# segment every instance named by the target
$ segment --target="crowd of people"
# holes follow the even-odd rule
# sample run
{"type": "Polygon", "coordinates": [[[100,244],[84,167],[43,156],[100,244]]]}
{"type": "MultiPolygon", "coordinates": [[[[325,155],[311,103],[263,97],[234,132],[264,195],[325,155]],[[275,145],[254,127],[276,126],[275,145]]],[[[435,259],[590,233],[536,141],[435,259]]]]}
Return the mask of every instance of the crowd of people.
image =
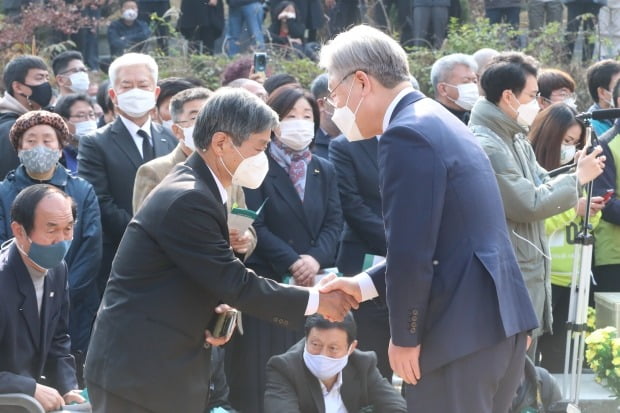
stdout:
{"type": "MultiPolygon", "coordinates": [[[[251,79],[250,68],[228,73],[220,90],[208,90],[195,77],[159,79],[157,62],[147,54],[125,53],[111,62],[106,83],[92,85],[81,52],[62,52],[49,64],[38,56],[16,56],[3,69],[5,93],[0,102],[0,352],[0,394],[18,392],[35,397],[47,411],[85,400],[77,389],[87,387],[95,412],[190,412],[357,411],[371,404],[377,412],[434,411],[506,411],[522,378],[525,348],[531,360],[556,374],[562,370],[575,237],[588,214],[595,228],[594,291],[620,291],[620,198],[603,196],[617,187],[620,121],[594,120],[591,127],[601,144],[587,154],[586,130],[576,113],[620,107],[620,62],[605,59],[588,67],[586,83],[592,102],[576,101],[577,78],[521,53],[482,49],[472,55],[454,54],[437,59],[430,72],[434,98],[420,94],[399,43],[367,25],[341,33],[320,51],[320,65],[325,71],[305,90],[292,72],[251,79]],[[242,310],[238,332],[224,338],[211,336],[210,321],[232,309],[242,310]],[[226,219],[239,209],[257,212],[250,227],[229,228],[226,219]],[[403,396],[390,385],[394,372],[405,380],[403,396]],[[484,394],[481,383],[499,383],[496,394],[484,394]],[[583,186],[593,181],[593,197],[587,206],[583,186]],[[555,175],[548,172],[568,164],[567,172],[555,175]]],[[[137,15],[136,2],[126,1],[123,19],[137,15]]],[[[300,13],[294,2],[287,2],[277,15],[300,13]]],[[[240,4],[244,17],[254,5],[240,4]]]]}

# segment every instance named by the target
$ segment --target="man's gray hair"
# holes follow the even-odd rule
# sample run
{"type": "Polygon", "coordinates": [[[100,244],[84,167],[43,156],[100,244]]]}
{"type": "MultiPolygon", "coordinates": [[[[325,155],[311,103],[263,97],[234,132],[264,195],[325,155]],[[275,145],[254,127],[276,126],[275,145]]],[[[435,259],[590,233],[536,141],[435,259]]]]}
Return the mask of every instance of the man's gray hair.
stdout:
{"type": "Polygon", "coordinates": [[[409,81],[410,77],[407,55],[401,46],[393,39],[379,30],[366,25],[358,25],[345,32],[339,34],[321,49],[319,66],[327,71],[331,77],[339,80],[357,70],[363,71],[378,80],[381,85],[387,88],[392,88],[402,82],[409,81]]]}
{"type": "Polygon", "coordinates": [[[183,113],[183,108],[186,103],[196,100],[206,100],[213,94],[209,89],[200,87],[195,88],[187,89],[177,93],[171,98],[169,106],[169,111],[173,122],[176,123],[180,121],[180,118],[183,113]]]}
{"type": "Polygon", "coordinates": [[[442,82],[444,82],[449,78],[451,73],[455,68],[456,66],[461,65],[468,67],[475,73],[477,73],[478,66],[474,58],[470,55],[459,53],[447,55],[437,60],[433,65],[431,69],[431,82],[434,90],[437,90],[437,85],[442,82]]]}
{"type": "Polygon", "coordinates": [[[324,73],[317,76],[312,82],[310,86],[310,90],[315,99],[318,100],[325,97],[329,95],[328,80],[328,74],[324,73]]]}
{"type": "Polygon", "coordinates": [[[156,86],[158,79],[158,66],[155,60],[149,55],[138,53],[127,53],[115,59],[110,65],[108,71],[111,89],[115,86],[119,69],[125,67],[139,65],[145,65],[153,77],[154,83],[156,86]]]}
{"type": "Polygon", "coordinates": [[[223,132],[231,136],[234,145],[239,146],[249,138],[251,134],[263,132],[277,128],[279,124],[279,118],[276,112],[255,95],[244,89],[224,87],[217,90],[208,100],[200,112],[196,121],[193,137],[196,147],[205,150],[209,148],[213,135],[217,132],[223,132]]]}

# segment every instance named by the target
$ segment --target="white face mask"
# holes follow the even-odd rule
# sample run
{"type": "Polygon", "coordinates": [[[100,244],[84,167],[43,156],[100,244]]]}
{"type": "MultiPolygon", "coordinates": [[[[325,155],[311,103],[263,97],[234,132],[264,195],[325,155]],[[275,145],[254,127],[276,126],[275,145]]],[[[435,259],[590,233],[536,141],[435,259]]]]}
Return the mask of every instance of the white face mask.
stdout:
{"type": "Polygon", "coordinates": [[[97,122],[93,120],[87,120],[89,121],[85,121],[74,123],[75,131],[75,135],[78,136],[92,135],[97,129],[97,122]]]}
{"type": "Polygon", "coordinates": [[[304,346],[303,358],[306,365],[312,374],[320,380],[326,380],[335,376],[345,368],[348,362],[348,354],[340,358],[331,358],[326,356],[310,354],[304,346]]]}
{"type": "Polygon", "coordinates": [[[354,82],[352,83],[348,93],[347,99],[344,106],[340,108],[334,108],[334,112],[332,116],[332,120],[349,141],[358,141],[366,138],[361,133],[356,123],[356,114],[363,100],[363,96],[358,104],[354,113],[348,106],[348,104],[354,82]]]}
{"type": "MultiPolygon", "coordinates": [[[[457,88],[459,95],[457,99],[453,100],[454,103],[459,106],[463,109],[467,111],[471,110],[478,99],[479,95],[478,85],[474,83],[470,83],[460,84],[455,86],[446,83],[448,86],[457,88]]],[[[450,97],[447,98],[452,100],[450,97]]]]}
{"type": "Polygon", "coordinates": [[[573,161],[576,153],[576,147],[577,146],[573,145],[562,144],[561,147],[560,160],[560,164],[562,165],[567,164],[573,161]]]}
{"type": "Polygon", "coordinates": [[[162,127],[172,133],[172,126],[174,122],[170,119],[162,122],[162,127]]]}
{"type": "Polygon", "coordinates": [[[194,151],[195,151],[195,144],[193,138],[193,134],[195,126],[196,125],[192,125],[191,127],[186,128],[182,128],[184,136],[184,144],[189,148],[194,151]]]}
{"type": "Polygon", "coordinates": [[[614,108],[615,106],[614,102],[613,101],[613,96],[612,92],[606,89],[605,88],[605,92],[609,94],[609,99],[599,96],[600,100],[604,101],[605,102],[609,105],[609,108],[614,108]]]}
{"type": "Polygon", "coordinates": [[[304,119],[288,119],[282,121],[280,124],[281,133],[278,140],[294,151],[300,151],[307,148],[314,138],[314,122],[304,119]]]}
{"type": "Polygon", "coordinates": [[[129,21],[133,21],[137,19],[138,14],[137,10],[133,9],[134,8],[130,8],[123,11],[122,16],[123,19],[129,21]]]}
{"type": "Polygon", "coordinates": [[[570,107],[576,110],[577,110],[576,99],[573,97],[568,97],[570,98],[566,98],[563,102],[564,103],[570,107]]]}
{"type": "Polygon", "coordinates": [[[69,78],[71,82],[70,88],[73,92],[78,93],[86,93],[88,90],[90,85],[90,81],[87,73],[83,72],[78,72],[70,75],[69,78]]]}
{"type": "Polygon", "coordinates": [[[526,127],[530,127],[540,110],[540,108],[537,99],[533,99],[532,101],[526,104],[520,104],[516,111],[518,115],[517,119],[517,123],[522,126],[526,127]]]}
{"type": "Polygon", "coordinates": [[[117,94],[118,107],[128,115],[136,118],[146,115],[155,105],[155,95],[153,91],[148,91],[141,89],[135,88],[118,95],[117,94]]]}
{"type": "Polygon", "coordinates": [[[256,189],[261,185],[269,169],[268,159],[264,151],[261,152],[256,155],[246,158],[242,155],[233,143],[233,147],[243,159],[235,171],[234,174],[230,172],[220,156],[220,161],[226,170],[232,177],[232,184],[242,186],[251,189],[256,189]]]}

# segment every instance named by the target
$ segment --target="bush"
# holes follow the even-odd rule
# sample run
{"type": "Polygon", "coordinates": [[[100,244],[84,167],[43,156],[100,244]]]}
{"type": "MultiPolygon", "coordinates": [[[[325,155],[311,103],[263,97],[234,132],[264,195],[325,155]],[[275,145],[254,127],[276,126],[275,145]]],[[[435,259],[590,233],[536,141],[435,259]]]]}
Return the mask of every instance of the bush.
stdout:
{"type": "Polygon", "coordinates": [[[587,347],[585,354],[587,362],[595,374],[596,381],[603,384],[609,388],[618,396],[620,396],[620,337],[617,337],[617,330],[613,327],[607,327],[605,328],[596,330],[589,335],[585,340],[587,347]]]}

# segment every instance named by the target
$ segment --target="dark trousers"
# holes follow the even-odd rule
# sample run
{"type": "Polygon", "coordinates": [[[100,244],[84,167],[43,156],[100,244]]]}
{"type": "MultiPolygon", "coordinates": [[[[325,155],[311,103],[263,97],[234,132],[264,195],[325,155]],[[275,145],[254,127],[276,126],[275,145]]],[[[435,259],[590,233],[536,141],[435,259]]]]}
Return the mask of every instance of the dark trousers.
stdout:
{"type": "Polygon", "coordinates": [[[330,18],[329,21],[328,26],[330,33],[330,37],[333,37],[339,33],[344,31],[354,25],[361,23],[361,18],[359,6],[359,2],[355,0],[338,0],[333,8],[328,13],[330,18]]]}
{"type": "Polygon", "coordinates": [[[359,309],[353,312],[357,327],[358,349],[365,351],[374,351],[377,356],[377,366],[382,375],[391,382],[393,373],[389,364],[388,349],[389,341],[391,336],[390,331],[387,305],[380,298],[360,303],[359,309]]]}
{"type": "Polygon", "coordinates": [[[620,292],[620,264],[614,264],[612,265],[606,265],[596,266],[593,268],[594,276],[597,285],[593,287],[595,292],[620,292]]]}
{"type": "Polygon", "coordinates": [[[205,54],[213,54],[215,41],[219,38],[221,31],[217,28],[209,26],[199,26],[192,28],[180,28],[179,30],[184,37],[190,42],[190,49],[193,53],[197,53],[201,52],[205,54]],[[200,47],[195,43],[197,42],[202,43],[204,49],[200,51],[200,47]]]}
{"type": "Polygon", "coordinates": [[[411,2],[408,0],[384,0],[381,2],[377,1],[373,7],[372,12],[374,23],[374,25],[384,31],[387,31],[387,24],[390,14],[390,10],[393,6],[396,12],[397,20],[396,22],[397,26],[391,28],[400,34],[400,43],[405,46],[409,45],[413,37],[411,25],[412,11],[411,2]]]}
{"type": "MultiPolygon", "coordinates": [[[[163,1],[138,1],[139,13],[139,18],[151,26],[151,21],[150,17],[154,12],[161,19],[170,7],[170,3],[169,0],[165,0],[163,1]]],[[[153,35],[157,37],[157,43],[159,48],[166,52],[167,52],[167,42],[165,37],[169,35],[167,27],[163,24],[158,23],[154,26],[153,35]]]]}
{"type": "Polygon", "coordinates": [[[564,370],[564,366],[566,342],[566,324],[568,317],[570,298],[570,287],[563,287],[552,285],[553,329],[553,334],[544,334],[539,340],[538,348],[540,355],[541,365],[551,373],[562,373],[564,370]]]}
{"type": "Polygon", "coordinates": [[[487,9],[485,11],[486,16],[489,20],[490,24],[498,24],[503,22],[511,25],[513,28],[518,29],[520,20],[520,7],[505,7],[501,8],[497,8],[487,9]]]}
{"type": "Polygon", "coordinates": [[[595,17],[583,20],[584,40],[582,55],[582,60],[586,61],[593,57],[592,56],[594,44],[588,41],[588,33],[595,33],[595,22],[600,6],[600,4],[575,2],[566,3],[567,13],[567,44],[569,56],[572,56],[579,28],[582,22],[578,17],[585,14],[593,14],[595,17]]]}
{"type": "MultiPolygon", "coordinates": [[[[98,40],[96,31],[98,27],[94,26],[95,27],[83,27],[79,29],[77,33],[73,34],[71,37],[78,49],[83,55],[85,65],[91,70],[98,71],[99,69],[99,59],[98,40]]],[[[86,8],[82,10],[81,14],[86,17],[90,17],[94,19],[100,18],[101,14],[99,9],[86,8]]]]}
{"type": "Polygon", "coordinates": [[[440,48],[446,36],[449,13],[449,7],[444,7],[434,6],[430,7],[422,6],[413,6],[413,42],[414,46],[421,46],[426,47],[431,46],[436,49],[440,48]]]}
{"type": "Polygon", "coordinates": [[[526,338],[526,333],[519,333],[494,345],[454,361],[438,369],[427,374],[422,373],[422,377],[416,386],[406,385],[406,398],[409,412],[492,413],[504,413],[508,412],[524,373],[526,338]]]}
{"type": "Polygon", "coordinates": [[[92,413],[153,413],[153,411],[149,410],[130,401],[108,392],[99,386],[91,382],[87,381],[88,394],[92,407],[92,413]]]}

